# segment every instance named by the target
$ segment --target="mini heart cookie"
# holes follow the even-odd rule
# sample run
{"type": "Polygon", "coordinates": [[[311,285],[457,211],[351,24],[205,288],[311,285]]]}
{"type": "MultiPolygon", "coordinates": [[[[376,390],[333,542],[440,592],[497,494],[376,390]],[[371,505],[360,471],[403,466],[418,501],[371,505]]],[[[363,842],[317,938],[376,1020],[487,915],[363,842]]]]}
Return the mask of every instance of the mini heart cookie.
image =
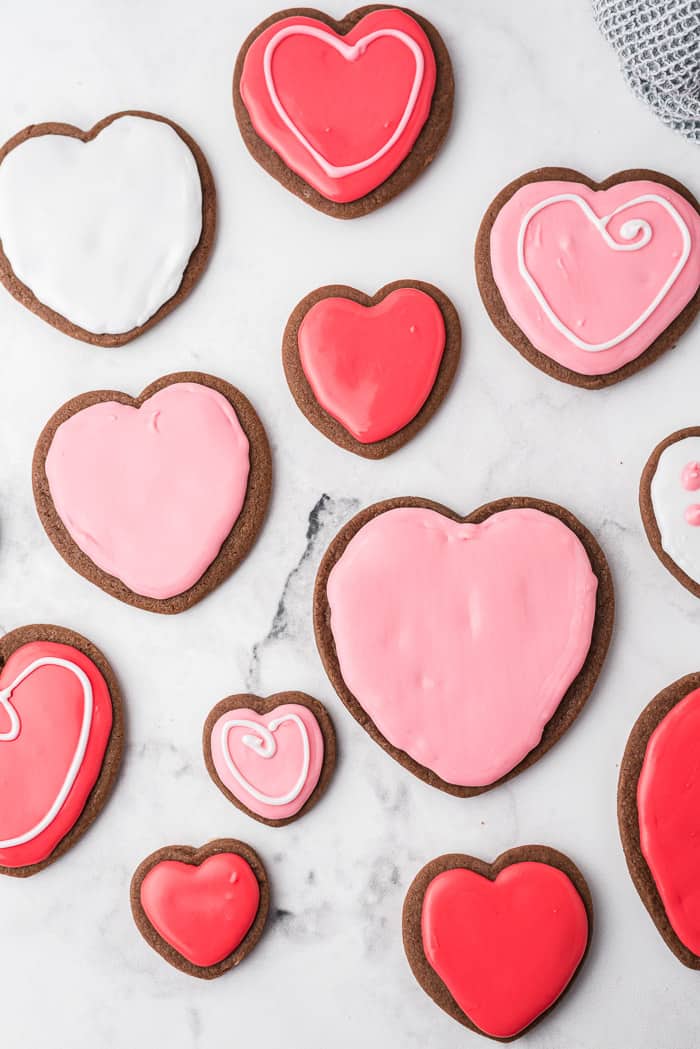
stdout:
{"type": "Polygon", "coordinates": [[[271,457],[265,431],[253,407],[239,390],[218,378],[192,371],[165,376],[148,386],[137,399],[115,391],[99,391],[78,396],[58,410],[41,433],[34,455],[33,482],[36,506],[44,528],[59,553],[77,572],[120,600],[150,611],[174,613],[190,607],[231,574],[253,545],[267,510],[271,480],[271,457]]]}
{"type": "Polygon", "coordinates": [[[62,123],[32,124],[0,147],[0,280],[16,299],[47,322],[70,336],[95,345],[119,347],[153,326],[187,296],[202,273],[213,243],[216,219],[216,195],[211,173],[201,149],[181,127],[164,117],[149,112],[127,111],[107,116],[88,131],[62,123]]]}
{"type": "Polygon", "coordinates": [[[598,183],[576,171],[562,168],[542,168],[521,176],[499,193],[486,212],[478,234],[475,251],[476,273],[482,300],[495,326],[529,362],[561,381],[588,388],[600,388],[628,377],[672,347],[700,311],[700,206],[691,193],[675,179],[649,170],[622,171],[598,183]]]}
{"type": "Polygon", "coordinates": [[[449,793],[464,797],[478,794],[517,774],[542,756],[574,720],[594,687],[608,647],[614,614],[613,588],[607,561],[595,539],[571,513],[553,503],[520,497],[489,503],[464,518],[437,503],[411,497],[386,500],[359,512],[338,534],[323,557],[315,583],[314,618],[317,646],[330,680],[351,714],[379,745],[419,778],[449,793]]]}
{"type": "Polygon", "coordinates": [[[247,693],[231,696],[219,702],[208,715],[203,729],[203,749],[206,766],[213,781],[231,802],[256,820],[271,826],[283,826],[309,811],[326,790],[335,766],[336,742],[333,726],[325,707],[312,697],[300,692],[283,692],[264,699],[247,693]]]}
{"type": "Polygon", "coordinates": [[[60,857],[77,842],[105,804],[117,774],[123,745],[123,719],[120,693],[113,672],[101,652],[86,639],[62,627],[36,624],[15,630],[0,638],[0,873],[23,878],[38,872],[60,857]]]}
{"type": "Polygon", "coordinates": [[[655,448],[645,466],[640,480],[639,499],[643,525],[652,548],[669,572],[688,590],[700,598],[700,468],[700,427],[687,427],[668,436],[655,448]]]}
{"type": "Polygon", "coordinates": [[[700,912],[697,905],[700,864],[697,842],[700,835],[700,781],[698,777],[698,739],[700,732],[700,673],[695,673],[678,680],[660,692],[640,714],[629,736],[620,769],[618,788],[618,818],[621,838],[630,874],[640,897],[667,946],[684,965],[695,970],[700,969],[700,912]]]}
{"type": "Polygon", "coordinates": [[[282,353],[287,382],[299,408],[314,426],[337,445],[366,458],[380,459],[404,445],[427,423],[446,395],[455,375],[461,349],[461,328],[457,312],[448,298],[436,286],[407,280],[390,283],[371,296],[344,285],[325,286],[307,295],[293,311],[285,329],[282,353]]]}
{"type": "Polygon", "coordinates": [[[584,877],[568,857],[548,847],[535,845],[509,850],[491,864],[467,855],[444,855],[430,862],[417,874],[406,895],[403,912],[403,940],[407,958],[418,983],[444,1011],[470,1029],[498,1041],[509,1042],[533,1028],[560,999],[580,969],[590,943],[593,918],[592,898],[584,877]]]}
{"type": "Polygon", "coordinates": [[[189,975],[212,980],[237,965],[256,945],[263,931],[269,910],[269,888],[265,869],[257,853],[245,843],[232,839],[217,839],[198,849],[187,846],[167,846],[153,853],[142,862],[133,875],[130,893],[132,912],[136,924],[145,941],[170,964],[189,975]]]}
{"type": "Polygon", "coordinates": [[[433,158],[447,132],[451,120],[454,85],[450,58],[439,33],[426,19],[397,7],[370,7],[357,9],[339,21],[309,9],[287,9],[271,16],[254,29],[241,48],[235,66],[233,88],[234,109],[245,144],[255,160],[288,189],[314,207],[336,217],[349,218],[369,212],[395,196],[421,172],[433,158]]]}

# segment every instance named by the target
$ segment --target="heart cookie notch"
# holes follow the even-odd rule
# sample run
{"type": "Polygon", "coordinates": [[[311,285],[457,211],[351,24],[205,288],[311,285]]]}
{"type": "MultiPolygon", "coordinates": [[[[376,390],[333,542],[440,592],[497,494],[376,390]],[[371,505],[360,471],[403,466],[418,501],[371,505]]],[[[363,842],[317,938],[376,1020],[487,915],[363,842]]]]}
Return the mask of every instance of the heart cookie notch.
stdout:
{"type": "Polygon", "coordinates": [[[519,177],[499,193],[486,212],[478,234],[475,251],[476,275],[482,299],[494,325],[529,362],[561,381],[591,389],[610,385],[633,374],[671,348],[700,311],[700,206],[691,193],[674,179],[650,170],[621,171],[598,183],[576,171],[562,168],[542,168],[519,177]]]}
{"type": "Polygon", "coordinates": [[[287,382],[297,404],[312,425],[340,447],[369,459],[385,457],[405,444],[428,422],[450,389],[458,364],[461,346],[461,325],[452,302],[435,286],[419,281],[403,280],[390,283],[371,296],[344,285],[326,286],[308,294],[295,308],[287,324],[283,340],[282,355],[287,382]]]}
{"type": "Polygon", "coordinates": [[[153,853],[142,862],[133,875],[130,892],[132,913],[139,931],[148,944],[170,964],[189,975],[212,980],[237,965],[254,948],[263,932],[269,909],[269,888],[265,868],[258,854],[245,843],[232,839],[217,839],[198,849],[187,846],[167,846],[153,853]]]}
{"type": "Polygon", "coordinates": [[[468,855],[449,854],[431,861],[417,874],[406,895],[403,911],[403,941],[407,958],[418,983],[443,1010],[472,1031],[506,1043],[527,1032],[554,1007],[577,974],[589,948],[593,922],[592,898],[584,877],[568,857],[546,846],[532,845],[509,850],[490,864],[468,855]]]}
{"type": "Polygon", "coordinates": [[[335,766],[336,736],[326,708],[318,701],[302,692],[283,692],[264,699],[250,694],[239,694],[220,701],[207,716],[203,732],[203,753],[208,772],[223,794],[237,807],[255,819],[270,826],[283,826],[302,816],[313,807],[327,788],[335,766]]]}
{"type": "Polygon", "coordinates": [[[553,503],[520,497],[489,503],[465,517],[428,500],[404,496],[373,505],[357,514],[332,541],[319,566],[314,597],[314,620],[317,646],[330,680],[351,714],[376,742],[407,769],[431,785],[460,797],[474,796],[516,775],[543,755],[576,718],[594,686],[608,648],[614,614],[612,581],[606,559],[595,539],[571,513],[553,503]]]}
{"type": "Polygon", "coordinates": [[[85,638],[62,627],[34,624],[15,630],[0,638],[0,873],[21,878],[37,873],[63,855],[82,836],[106,802],[117,775],[123,746],[123,719],[121,697],[114,674],[102,653],[85,638]]]}
{"type": "Polygon", "coordinates": [[[451,122],[454,84],[449,54],[437,30],[425,19],[402,8],[369,6],[357,9],[338,22],[318,10],[287,9],[269,17],[252,31],[240,50],[234,71],[233,98],[235,113],[245,144],[255,160],[286,188],[316,208],[338,218],[352,218],[375,209],[399,193],[433,160],[451,122]]]}

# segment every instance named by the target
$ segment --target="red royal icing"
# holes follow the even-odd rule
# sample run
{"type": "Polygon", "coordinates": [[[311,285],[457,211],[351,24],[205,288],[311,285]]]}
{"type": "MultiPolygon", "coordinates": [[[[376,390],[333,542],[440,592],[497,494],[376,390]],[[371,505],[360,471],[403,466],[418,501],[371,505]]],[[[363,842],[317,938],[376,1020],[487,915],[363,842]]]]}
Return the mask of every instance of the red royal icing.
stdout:
{"type": "Polygon", "coordinates": [[[74,777],[69,774],[78,750],[85,717],[85,694],[79,678],[69,670],[55,664],[37,667],[8,694],[0,694],[0,844],[28,835],[30,839],[21,844],[0,846],[0,865],[15,868],[38,863],[46,859],[76,823],[99,776],[112,725],[113,713],[109,690],[100,672],[88,657],[72,646],[38,641],[21,646],[11,654],[0,675],[0,690],[7,690],[33,662],[47,658],[58,658],[78,667],[87,675],[92,693],[92,711],[84,756],[74,777]],[[60,796],[62,786],[72,783],[64,801],[43,831],[31,834],[48,816],[60,796]]]}
{"type": "Polygon", "coordinates": [[[205,967],[217,964],[236,950],[252,925],[258,911],[260,894],[258,881],[251,867],[242,856],[232,853],[218,853],[207,858],[198,866],[170,859],[156,864],[142,880],[140,895],[142,907],[148,919],[163,939],[194,965],[205,967]]]}
{"type": "Polygon", "coordinates": [[[365,196],[394,172],[411,150],[429,114],[435,85],[436,63],[429,40],[416,20],[401,10],[389,9],[369,13],[345,36],[338,35],[323,22],[299,15],[279,20],[259,35],[247,51],[240,83],[241,95],[257,134],[283,159],[284,163],[330,201],[349,202],[365,196]]]}
{"type": "Polygon", "coordinates": [[[527,861],[504,868],[494,881],[461,867],[441,873],[427,886],[422,911],[422,933],[425,956],[462,1010],[481,1031],[495,1037],[508,1038],[523,1030],[557,1000],[572,978],[584,954],[588,938],[588,921],[585,906],[573,883],[561,870],[544,863],[527,861]]]}
{"type": "Polygon", "coordinates": [[[672,927],[683,944],[700,956],[700,761],[698,756],[700,736],[700,688],[676,704],[657,726],[649,739],[638,783],[637,800],[641,850],[648,865],[672,927]]]}
{"type": "Polygon", "coordinates": [[[375,442],[394,434],[405,426],[416,416],[432,390],[445,347],[445,326],[440,308],[431,296],[415,288],[403,288],[391,293],[375,306],[365,307],[347,298],[325,298],[316,303],[305,316],[298,333],[300,360],[309,385],[320,405],[361,443],[375,442]]]}

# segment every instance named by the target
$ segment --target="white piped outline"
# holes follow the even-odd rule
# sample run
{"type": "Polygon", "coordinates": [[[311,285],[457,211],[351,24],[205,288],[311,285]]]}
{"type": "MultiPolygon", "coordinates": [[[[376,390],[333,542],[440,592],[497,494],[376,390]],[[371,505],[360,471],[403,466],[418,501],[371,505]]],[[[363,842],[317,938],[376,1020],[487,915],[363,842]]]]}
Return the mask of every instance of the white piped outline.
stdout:
{"type": "Polygon", "coordinates": [[[686,223],[671,202],[656,194],[645,194],[623,204],[606,216],[598,217],[589,205],[580,195],[573,193],[562,193],[547,198],[534,205],[525,215],[520,226],[517,245],[518,265],[520,274],[525,281],[550,322],[560,333],[578,348],[588,352],[600,352],[614,347],[635,333],[645,322],[664,299],[678,278],[688,259],[691,249],[691,236],[686,223]],[[663,207],[675,222],[681,234],[683,249],[679,260],[667,280],[644,312],[625,331],[604,343],[589,343],[581,339],[565,325],[552,309],[538,285],[528,270],[524,254],[524,244],[528,226],[533,217],[549,205],[567,201],[577,204],[592,224],[598,229],[606,244],[611,250],[624,252],[640,250],[650,242],[654,233],[650,223],[643,219],[633,217],[620,227],[620,236],[629,241],[641,233],[641,237],[633,243],[621,244],[615,241],[606,230],[612,218],[624,210],[642,203],[656,203],[663,207]]]}
{"type": "Polygon", "coordinates": [[[238,784],[258,802],[275,807],[289,804],[297,799],[307,781],[310,764],[310,746],[307,728],[299,715],[293,713],[271,720],[267,726],[250,720],[231,718],[225,721],[221,728],[221,747],[227,767],[238,784]],[[234,763],[229,744],[229,733],[235,727],[250,729],[255,735],[246,734],[242,738],[242,743],[262,758],[271,759],[277,751],[277,745],[273,734],[285,722],[292,722],[297,725],[302,739],[303,752],[302,769],[296,782],[287,794],[278,796],[266,795],[249,783],[234,763]]]}

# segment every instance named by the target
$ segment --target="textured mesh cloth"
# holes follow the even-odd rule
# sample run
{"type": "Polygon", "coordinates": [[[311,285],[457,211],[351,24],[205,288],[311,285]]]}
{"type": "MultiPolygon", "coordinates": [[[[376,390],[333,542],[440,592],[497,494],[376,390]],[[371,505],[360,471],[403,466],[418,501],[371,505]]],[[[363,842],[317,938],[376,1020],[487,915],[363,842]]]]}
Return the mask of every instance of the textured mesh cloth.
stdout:
{"type": "Polygon", "coordinates": [[[592,0],[595,18],[601,30],[618,54],[624,75],[637,95],[646,101],[664,122],[693,141],[700,142],[700,0],[592,0]]]}

